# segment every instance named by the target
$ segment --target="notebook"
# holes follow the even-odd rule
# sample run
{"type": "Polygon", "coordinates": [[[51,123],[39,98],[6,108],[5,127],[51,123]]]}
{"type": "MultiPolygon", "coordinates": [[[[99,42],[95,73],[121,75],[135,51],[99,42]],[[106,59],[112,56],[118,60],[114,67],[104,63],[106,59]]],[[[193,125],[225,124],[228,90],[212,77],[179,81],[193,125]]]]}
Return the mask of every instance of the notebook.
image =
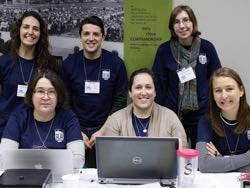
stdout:
{"type": "Polygon", "coordinates": [[[130,184],[142,184],[155,182],[159,182],[165,185],[175,185],[177,180],[177,158],[176,151],[178,148],[178,138],[168,137],[161,138],[139,137],[96,137],[96,155],[98,178],[98,183],[107,183],[130,184]]]}
{"type": "Polygon", "coordinates": [[[73,173],[73,155],[71,151],[72,150],[62,149],[11,149],[9,150],[4,150],[2,151],[3,163],[3,169],[51,169],[52,173],[52,181],[55,182],[62,182],[62,181],[61,177],[66,174],[70,174],[73,173]]]}

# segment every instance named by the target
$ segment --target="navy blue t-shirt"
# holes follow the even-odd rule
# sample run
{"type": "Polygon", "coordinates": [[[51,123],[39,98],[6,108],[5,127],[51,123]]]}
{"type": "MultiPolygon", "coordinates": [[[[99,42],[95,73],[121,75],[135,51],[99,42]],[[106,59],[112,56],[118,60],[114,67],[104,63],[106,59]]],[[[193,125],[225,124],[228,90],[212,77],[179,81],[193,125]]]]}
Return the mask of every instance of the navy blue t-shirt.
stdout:
{"type": "Polygon", "coordinates": [[[0,57],[0,84],[2,87],[2,89],[0,97],[0,140],[10,114],[21,106],[23,105],[24,99],[23,97],[17,97],[17,89],[19,84],[21,85],[25,85],[24,82],[25,80],[26,83],[29,79],[31,73],[32,76],[37,70],[35,64],[32,72],[32,67],[34,63],[33,60],[27,60],[20,57],[19,57],[21,62],[22,70],[21,72],[20,66],[20,62],[13,63],[13,61],[10,54],[5,54],[1,56],[0,57]],[[22,71],[23,71],[24,81],[22,75],[22,71]]]}
{"type": "Polygon", "coordinates": [[[52,149],[66,149],[66,144],[73,141],[78,140],[82,140],[79,122],[76,115],[72,111],[61,108],[62,109],[57,110],[54,119],[47,122],[43,122],[35,121],[33,115],[33,109],[25,106],[18,112],[11,115],[8,121],[5,129],[3,134],[3,138],[7,138],[15,141],[19,143],[19,148],[29,149],[34,148],[44,148],[43,145],[47,148],[52,149]]]}
{"type": "MultiPolygon", "coordinates": [[[[237,125],[227,125],[226,123],[222,122],[225,129],[226,137],[220,137],[216,135],[212,128],[211,123],[207,118],[208,117],[204,117],[199,121],[198,128],[198,133],[197,142],[209,142],[211,141],[222,155],[231,155],[231,152],[236,152],[233,154],[241,154],[247,152],[250,148],[250,136],[246,133],[239,135],[239,140],[237,145],[238,136],[234,131],[237,125]]],[[[229,122],[231,121],[226,120],[229,122]]]]}

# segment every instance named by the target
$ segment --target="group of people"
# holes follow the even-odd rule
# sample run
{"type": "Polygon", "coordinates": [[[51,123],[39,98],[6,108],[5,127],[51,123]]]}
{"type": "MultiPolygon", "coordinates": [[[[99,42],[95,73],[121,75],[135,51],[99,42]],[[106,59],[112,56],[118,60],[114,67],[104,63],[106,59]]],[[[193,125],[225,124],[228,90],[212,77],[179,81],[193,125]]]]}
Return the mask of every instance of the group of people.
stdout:
{"type": "Polygon", "coordinates": [[[81,23],[79,31],[80,39],[84,49],[69,56],[61,65],[57,63],[56,59],[50,54],[49,49],[48,32],[46,24],[40,15],[35,11],[24,12],[11,31],[10,52],[0,56],[0,127],[1,149],[16,148],[45,148],[52,149],[56,148],[73,150],[75,168],[82,168],[85,162],[86,167],[95,167],[95,137],[100,135],[99,130],[105,122],[108,116],[115,111],[120,109],[126,106],[127,98],[127,84],[128,82],[126,69],[123,60],[118,56],[101,48],[102,43],[105,37],[104,25],[101,19],[95,16],[91,16],[84,19],[81,23]]]}
{"type": "Polygon", "coordinates": [[[250,125],[250,110],[248,105],[244,86],[238,74],[230,68],[222,67],[215,48],[211,42],[200,37],[197,21],[194,12],[189,6],[179,5],[173,9],[169,20],[170,40],[160,45],[156,54],[152,69],[142,68],[133,72],[128,80],[125,66],[123,60],[109,51],[102,49],[102,45],[106,34],[102,20],[96,16],[87,17],[80,23],[79,34],[83,49],[76,53],[69,55],[59,66],[49,51],[48,33],[46,25],[40,15],[34,11],[28,11],[23,14],[11,32],[11,52],[0,56],[0,128],[1,148],[50,148],[70,149],[73,153],[75,168],[96,167],[95,156],[95,137],[100,136],[174,137],[180,138],[180,147],[189,147],[200,150],[199,163],[199,171],[207,172],[250,171],[250,125]],[[127,93],[131,99],[132,103],[127,105],[127,93]]]}

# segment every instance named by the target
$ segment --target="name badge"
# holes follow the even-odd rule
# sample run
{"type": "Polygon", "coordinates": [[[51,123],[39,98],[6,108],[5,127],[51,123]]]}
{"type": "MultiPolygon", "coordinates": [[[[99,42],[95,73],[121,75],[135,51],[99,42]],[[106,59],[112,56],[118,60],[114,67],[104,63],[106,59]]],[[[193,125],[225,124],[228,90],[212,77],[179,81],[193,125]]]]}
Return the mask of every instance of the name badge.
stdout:
{"type": "Polygon", "coordinates": [[[187,67],[189,68],[185,68],[178,70],[177,71],[178,76],[181,83],[183,83],[187,82],[196,78],[195,74],[192,68],[193,67],[187,67]]]}
{"type": "Polygon", "coordinates": [[[85,81],[85,90],[84,90],[86,94],[99,94],[100,92],[100,82],[98,81],[85,81]]]}
{"type": "Polygon", "coordinates": [[[18,85],[17,90],[17,97],[25,97],[27,90],[27,85],[18,85]]]}

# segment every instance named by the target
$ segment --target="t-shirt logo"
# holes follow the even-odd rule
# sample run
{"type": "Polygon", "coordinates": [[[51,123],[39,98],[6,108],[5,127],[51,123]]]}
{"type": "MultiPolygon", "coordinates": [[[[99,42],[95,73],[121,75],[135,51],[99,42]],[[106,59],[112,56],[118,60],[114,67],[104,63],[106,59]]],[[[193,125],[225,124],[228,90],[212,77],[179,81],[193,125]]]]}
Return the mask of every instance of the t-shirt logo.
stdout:
{"type": "Polygon", "coordinates": [[[110,77],[110,70],[108,69],[104,70],[102,70],[102,77],[104,80],[108,80],[110,77]]]}
{"type": "Polygon", "coordinates": [[[64,140],[64,133],[62,129],[56,129],[55,132],[55,140],[60,143],[61,142],[64,140]]]}
{"type": "Polygon", "coordinates": [[[207,58],[205,54],[200,54],[199,57],[199,62],[202,64],[206,64],[207,62],[207,58]]]}

